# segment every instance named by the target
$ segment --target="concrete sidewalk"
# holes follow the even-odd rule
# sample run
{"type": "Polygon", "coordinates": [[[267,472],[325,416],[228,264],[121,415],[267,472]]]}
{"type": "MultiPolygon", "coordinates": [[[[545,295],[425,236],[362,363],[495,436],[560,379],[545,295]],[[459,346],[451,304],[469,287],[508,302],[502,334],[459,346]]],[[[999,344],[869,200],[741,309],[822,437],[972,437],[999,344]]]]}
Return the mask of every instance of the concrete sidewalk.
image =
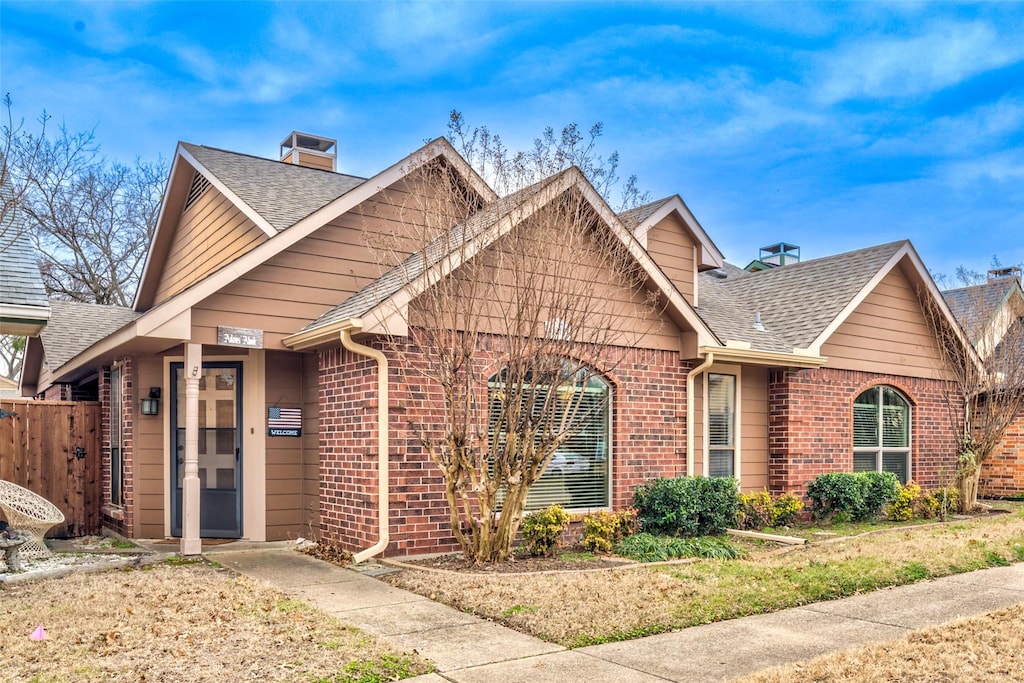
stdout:
{"type": "Polygon", "coordinates": [[[248,576],[263,580],[404,651],[415,651],[435,664],[438,672],[413,679],[416,683],[567,682],[723,681],[771,667],[869,643],[895,639],[912,630],[1006,607],[1024,601],[1024,564],[979,571],[768,614],[732,620],[639,639],[569,650],[450,608],[374,579],[374,568],[361,572],[344,568],[283,548],[242,550],[212,547],[206,553],[211,559],[248,576]]]}

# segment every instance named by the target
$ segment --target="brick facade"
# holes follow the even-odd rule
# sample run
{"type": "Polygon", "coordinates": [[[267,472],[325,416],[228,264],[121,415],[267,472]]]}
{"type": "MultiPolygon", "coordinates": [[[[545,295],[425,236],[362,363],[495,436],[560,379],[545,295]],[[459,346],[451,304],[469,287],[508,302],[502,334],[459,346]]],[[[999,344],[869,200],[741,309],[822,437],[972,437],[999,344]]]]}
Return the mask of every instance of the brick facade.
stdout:
{"type": "Polygon", "coordinates": [[[100,373],[98,384],[99,399],[101,403],[102,443],[103,452],[101,462],[103,489],[101,511],[104,526],[123,536],[132,537],[135,508],[133,480],[135,399],[134,384],[134,358],[124,357],[115,361],[121,368],[122,414],[122,435],[123,488],[124,504],[120,506],[111,503],[112,488],[111,455],[112,438],[111,409],[111,367],[103,368],[100,373]]]}
{"type": "Polygon", "coordinates": [[[802,494],[808,482],[818,475],[830,472],[853,472],[853,400],[871,386],[886,384],[899,389],[911,402],[911,478],[927,489],[952,483],[958,430],[946,399],[947,384],[941,381],[826,368],[796,370],[772,370],[769,379],[769,481],[772,492],[788,491],[802,494]]]}
{"type": "Polygon", "coordinates": [[[999,446],[983,463],[979,488],[980,495],[988,497],[998,497],[1019,496],[1024,493],[1024,413],[1020,413],[1008,428],[999,446]]]}
{"type": "MultiPolygon", "coordinates": [[[[375,362],[342,349],[330,349],[320,352],[320,450],[321,536],[354,551],[371,546],[377,539],[377,382],[375,362]]],[[[415,371],[416,366],[428,363],[433,353],[412,343],[396,351],[379,343],[374,344],[390,358],[390,542],[388,556],[457,550],[457,544],[450,530],[450,520],[441,474],[424,449],[417,427],[442,424],[444,406],[440,391],[415,371]]],[[[681,362],[677,352],[622,348],[620,361],[604,376],[612,386],[612,504],[616,509],[629,505],[635,486],[654,477],[685,475],[685,376],[691,365],[681,362]]],[[[488,348],[477,355],[479,376],[487,377],[500,368],[501,352],[488,348]]],[[[482,413],[481,433],[486,433],[486,415],[482,413]]]]}

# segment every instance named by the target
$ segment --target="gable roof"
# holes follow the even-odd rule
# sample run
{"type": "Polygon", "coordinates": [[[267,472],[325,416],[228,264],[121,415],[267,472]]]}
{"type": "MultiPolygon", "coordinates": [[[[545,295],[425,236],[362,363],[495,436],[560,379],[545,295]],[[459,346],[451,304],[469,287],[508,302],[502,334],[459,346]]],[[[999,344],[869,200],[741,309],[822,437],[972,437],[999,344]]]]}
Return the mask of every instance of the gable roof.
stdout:
{"type": "MultiPolygon", "coordinates": [[[[488,201],[493,201],[495,194],[480,177],[457,153],[447,140],[438,137],[376,175],[362,182],[295,223],[185,290],[147,311],[142,286],[136,298],[134,324],[124,325],[114,333],[97,340],[60,367],[52,366],[55,381],[74,376],[84,371],[95,360],[106,357],[119,349],[134,348],[149,344],[155,347],[169,340],[187,339],[191,308],[369,198],[437,159],[442,159],[457,171],[468,187],[488,201]]],[[[148,279],[152,288],[158,276],[153,244],[173,233],[175,220],[166,220],[176,212],[170,205],[177,200],[179,210],[191,183],[194,168],[185,157],[188,153],[179,146],[179,153],[172,164],[171,177],[161,211],[161,215],[147,261],[144,285],[148,279]]],[[[302,167],[270,162],[294,170],[302,167]]]]}
{"type": "Polygon", "coordinates": [[[77,302],[53,301],[50,323],[40,336],[46,356],[46,362],[49,368],[56,369],[86,349],[93,344],[138,318],[141,314],[134,312],[131,308],[77,302]]]}
{"type": "Polygon", "coordinates": [[[942,294],[954,315],[962,324],[967,332],[975,337],[980,336],[993,320],[1003,306],[1008,304],[1015,292],[1021,292],[1021,286],[1017,278],[1000,278],[976,285],[943,291],[942,294]]]}
{"type": "Polygon", "coordinates": [[[297,348],[305,348],[329,341],[337,328],[350,328],[352,322],[365,317],[383,321],[391,316],[381,308],[390,300],[399,302],[394,308],[400,309],[438,277],[444,277],[465,260],[471,258],[562,193],[572,188],[579,190],[609,228],[623,243],[644,269],[649,280],[667,300],[670,313],[693,329],[703,343],[717,343],[714,335],[634,237],[622,224],[578,168],[571,167],[533,185],[492,202],[427,245],[423,251],[414,254],[295,335],[285,339],[285,344],[297,348]]]}
{"type": "Polygon", "coordinates": [[[886,275],[902,262],[908,266],[921,290],[934,299],[948,324],[958,331],[959,327],[910,242],[904,240],[760,271],[749,272],[732,265],[700,276],[701,302],[698,312],[718,335],[726,340],[748,344],[755,350],[819,355],[822,346],[886,275]],[[757,318],[765,330],[754,329],[757,318]]]}
{"type": "Polygon", "coordinates": [[[618,217],[624,227],[631,231],[641,245],[646,249],[648,231],[668,216],[674,213],[690,233],[698,248],[696,263],[698,269],[705,270],[722,266],[724,262],[723,255],[689,209],[678,194],[620,213],[618,217]]]}
{"type": "Polygon", "coordinates": [[[258,214],[277,232],[284,230],[328,203],[365,182],[364,178],[182,142],[179,146],[199,164],[197,171],[222,183],[232,194],[258,214]]]}
{"type": "MultiPolygon", "coordinates": [[[[727,278],[701,275],[702,297],[718,287],[720,296],[710,302],[712,309],[717,300],[728,299],[734,310],[710,310],[708,315],[733,329],[753,330],[755,316],[759,313],[762,325],[774,334],[770,337],[759,338],[749,333],[740,338],[753,344],[783,341],[790,348],[809,348],[825,329],[907,242],[901,241],[872,247],[756,272],[747,272],[734,267],[727,272],[727,278]],[[745,320],[735,320],[734,313],[742,315],[745,320]]],[[[699,312],[707,305],[703,300],[699,312]]]]}
{"type": "Polygon", "coordinates": [[[37,255],[30,242],[23,217],[17,209],[15,196],[9,184],[5,181],[0,187],[0,200],[6,208],[0,220],[0,331],[7,334],[35,335],[45,326],[50,314],[49,304],[36,259],[37,255]]]}

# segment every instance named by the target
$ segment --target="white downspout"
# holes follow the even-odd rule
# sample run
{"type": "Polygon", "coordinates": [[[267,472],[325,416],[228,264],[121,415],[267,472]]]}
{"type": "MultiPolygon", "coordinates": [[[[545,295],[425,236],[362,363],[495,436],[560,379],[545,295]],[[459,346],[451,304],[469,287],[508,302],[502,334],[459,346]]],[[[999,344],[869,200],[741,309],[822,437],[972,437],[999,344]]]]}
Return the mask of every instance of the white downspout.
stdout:
{"type": "Polygon", "coordinates": [[[714,363],[714,352],[708,352],[704,361],[687,373],[686,383],[687,399],[687,432],[686,436],[687,442],[687,477],[694,477],[694,431],[695,414],[694,379],[714,363]]]}
{"type": "Polygon", "coordinates": [[[355,342],[351,336],[352,328],[340,330],[340,339],[343,347],[355,354],[371,358],[376,362],[378,374],[378,515],[379,527],[377,543],[353,555],[353,562],[358,563],[382,553],[389,544],[389,427],[389,413],[388,360],[381,351],[355,342]]]}

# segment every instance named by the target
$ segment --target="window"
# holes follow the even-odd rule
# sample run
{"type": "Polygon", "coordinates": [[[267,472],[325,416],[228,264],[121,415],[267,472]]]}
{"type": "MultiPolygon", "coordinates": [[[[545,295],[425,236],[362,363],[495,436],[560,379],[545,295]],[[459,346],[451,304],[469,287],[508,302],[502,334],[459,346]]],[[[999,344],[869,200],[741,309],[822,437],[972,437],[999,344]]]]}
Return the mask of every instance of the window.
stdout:
{"type": "Polygon", "coordinates": [[[111,477],[110,501],[113,505],[122,506],[124,502],[123,490],[124,482],[123,443],[124,439],[123,424],[124,423],[122,369],[118,367],[113,367],[110,372],[110,455],[111,477]]]}
{"type": "Polygon", "coordinates": [[[732,375],[716,374],[708,374],[708,438],[709,476],[730,477],[735,476],[735,443],[736,377],[732,375]]]}
{"type": "MultiPolygon", "coordinates": [[[[569,509],[603,508],[609,506],[610,416],[610,386],[601,378],[591,375],[584,385],[559,387],[559,400],[564,400],[568,406],[571,398],[579,401],[578,415],[582,415],[583,419],[574,432],[556,451],[547,469],[531,488],[527,496],[526,510],[534,510],[557,504],[569,509]]],[[[489,432],[493,444],[500,411],[502,390],[506,387],[501,372],[489,379],[489,432]]],[[[542,397],[534,401],[538,414],[543,401],[542,397]]],[[[503,435],[497,435],[498,443],[504,439],[503,435]]]]}
{"type": "Polygon", "coordinates": [[[853,456],[855,472],[873,471],[892,472],[904,483],[910,478],[910,453],[911,411],[909,402],[893,387],[883,385],[871,388],[857,397],[854,402],[853,456]]]}

